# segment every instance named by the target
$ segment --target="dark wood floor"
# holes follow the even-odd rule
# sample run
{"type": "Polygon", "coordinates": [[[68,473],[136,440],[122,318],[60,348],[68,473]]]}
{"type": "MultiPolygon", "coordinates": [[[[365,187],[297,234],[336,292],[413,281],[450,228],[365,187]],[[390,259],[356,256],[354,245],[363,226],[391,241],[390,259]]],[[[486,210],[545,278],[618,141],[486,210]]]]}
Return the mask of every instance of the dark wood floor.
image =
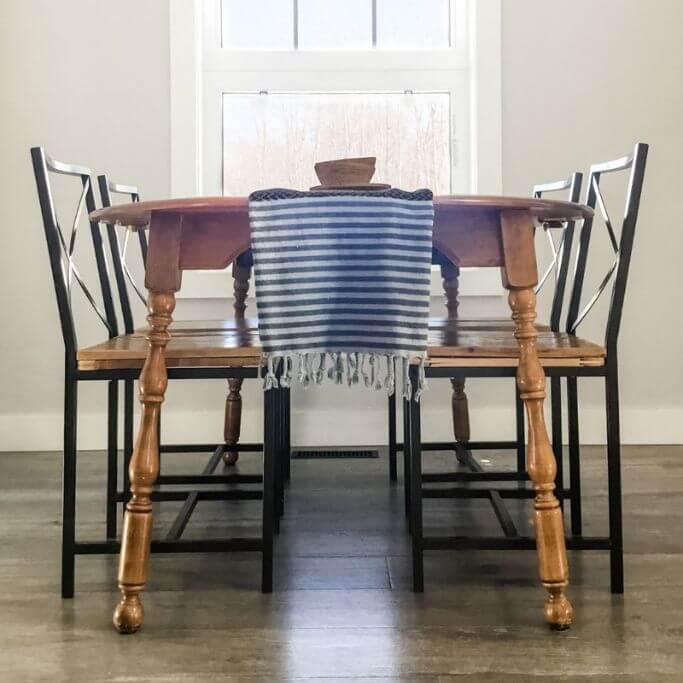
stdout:
{"type": "MultiPolygon", "coordinates": [[[[275,592],[267,597],[259,593],[260,559],[253,555],[153,556],[151,580],[145,595],[146,625],[135,637],[120,637],[109,622],[115,598],[116,557],[80,557],[77,561],[77,596],[69,602],[59,598],[60,458],[52,453],[5,453],[0,456],[0,681],[312,681],[444,681],[466,676],[480,681],[683,681],[683,447],[629,447],[624,449],[626,596],[610,596],[605,552],[570,553],[572,592],[577,624],[567,633],[550,633],[541,622],[542,593],[537,582],[533,552],[429,553],[426,560],[426,594],[417,597],[410,590],[409,542],[403,518],[401,488],[388,486],[385,460],[295,462],[282,531],[277,541],[275,592]]],[[[99,540],[103,534],[103,456],[99,453],[82,453],[79,464],[79,537],[99,540]]],[[[497,533],[496,519],[486,501],[426,501],[426,528],[454,528],[464,533],[497,533]]],[[[258,531],[260,503],[208,503],[201,503],[185,535],[225,535],[231,530],[258,531]]],[[[606,485],[603,449],[586,447],[584,472],[586,535],[600,534],[606,527],[606,485]]],[[[167,456],[165,471],[201,470],[205,455],[167,456]]],[[[528,524],[530,505],[512,501],[511,510],[521,528],[528,524]]],[[[446,454],[427,454],[425,470],[447,467],[453,457],[446,454]]],[[[179,504],[166,504],[158,511],[157,528],[169,523],[179,504]]],[[[243,472],[258,471],[258,456],[246,454],[238,468],[243,472]]],[[[510,456],[492,455],[491,461],[510,461],[510,456]]]]}

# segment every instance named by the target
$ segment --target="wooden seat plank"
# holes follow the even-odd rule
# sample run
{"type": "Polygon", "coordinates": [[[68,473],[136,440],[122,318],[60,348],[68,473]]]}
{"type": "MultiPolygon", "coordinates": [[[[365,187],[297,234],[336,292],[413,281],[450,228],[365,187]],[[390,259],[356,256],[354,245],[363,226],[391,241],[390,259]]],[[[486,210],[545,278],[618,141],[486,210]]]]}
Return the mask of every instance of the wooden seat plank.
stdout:
{"type": "MultiPolygon", "coordinates": [[[[517,343],[511,330],[501,326],[499,329],[486,329],[470,328],[456,324],[447,324],[438,329],[430,329],[428,340],[428,354],[430,358],[438,357],[503,358],[516,358],[519,354],[517,343]]],[[[558,333],[538,328],[538,353],[541,358],[555,358],[559,359],[578,358],[605,358],[605,347],[566,333],[558,333]]]]}
{"type": "MultiPolygon", "coordinates": [[[[510,327],[505,327],[502,320],[499,328],[468,327],[466,323],[444,321],[429,330],[428,343],[428,358],[431,365],[462,364],[484,366],[516,366],[519,355],[518,346],[510,327]]],[[[205,329],[204,321],[198,321],[198,328],[174,331],[165,353],[167,366],[222,366],[251,365],[259,362],[262,353],[257,330],[235,327],[212,331],[205,329]]],[[[81,349],[77,355],[79,370],[141,368],[147,355],[148,343],[142,330],[132,334],[119,336],[99,344],[81,349]]],[[[605,351],[603,347],[575,336],[539,328],[538,347],[539,356],[545,365],[600,365],[604,363],[605,351]]]]}

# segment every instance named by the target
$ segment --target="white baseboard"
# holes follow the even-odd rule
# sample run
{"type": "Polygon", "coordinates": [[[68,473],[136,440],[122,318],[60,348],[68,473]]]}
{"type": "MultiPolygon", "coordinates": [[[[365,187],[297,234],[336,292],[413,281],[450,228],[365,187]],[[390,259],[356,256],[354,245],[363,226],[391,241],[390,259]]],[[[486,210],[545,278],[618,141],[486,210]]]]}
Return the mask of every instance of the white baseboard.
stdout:
{"type": "MultiPolygon", "coordinates": [[[[304,410],[294,410],[292,442],[299,446],[382,444],[386,442],[386,412],[376,406],[371,410],[347,407],[343,411],[309,407],[304,410]]],[[[0,451],[62,450],[62,413],[0,414],[0,451]]],[[[680,408],[626,408],[622,410],[621,423],[622,443],[627,444],[683,444],[683,422],[680,408]]],[[[220,442],[223,428],[222,410],[189,411],[168,409],[162,416],[163,442],[220,442]]],[[[510,409],[492,407],[472,411],[472,439],[514,439],[514,421],[510,409]]],[[[81,450],[101,449],[105,446],[106,420],[104,413],[82,411],[79,417],[78,445],[81,450]]],[[[423,412],[423,439],[428,440],[447,440],[451,438],[450,405],[441,407],[431,406],[423,412]]],[[[589,405],[581,411],[581,442],[587,444],[601,444],[605,442],[605,417],[601,407],[589,405]]],[[[249,442],[262,440],[262,414],[258,409],[245,406],[242,427],[242,441],[249,442]]]]}

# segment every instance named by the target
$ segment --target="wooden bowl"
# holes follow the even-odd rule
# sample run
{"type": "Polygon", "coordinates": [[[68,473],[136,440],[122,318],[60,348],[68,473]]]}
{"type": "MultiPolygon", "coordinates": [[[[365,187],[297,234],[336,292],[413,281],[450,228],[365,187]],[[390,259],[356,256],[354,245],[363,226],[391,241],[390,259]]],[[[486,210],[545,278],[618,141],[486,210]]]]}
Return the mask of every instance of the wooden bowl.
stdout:
{"type": "Polygon", "coordinates": [[[352,185],[356,186],[368,184],[374,174],[376,157],[366,157],[364,158],[354,158],[333,160],[316,163],[314,169],[322,186],[338,186],[352,185]]]}

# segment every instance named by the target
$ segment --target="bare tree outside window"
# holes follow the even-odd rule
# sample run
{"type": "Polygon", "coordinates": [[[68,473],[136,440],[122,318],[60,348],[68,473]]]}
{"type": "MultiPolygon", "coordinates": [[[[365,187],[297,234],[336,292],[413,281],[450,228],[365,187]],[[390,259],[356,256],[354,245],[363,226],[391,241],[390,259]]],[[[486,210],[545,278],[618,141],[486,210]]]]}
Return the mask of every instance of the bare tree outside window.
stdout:
{"type": "Polygon", "coordinates": [[[317,183],[313,168],[316,161],[352,156],[377,156],[377,169],[373,181],[407,189],[428,187],[436,193],[451,193],[450,124],[450,95],[446,93],[365,93],[308,93],[224,94],[223,101],[223,189],[225,194],[244,195],[256,189],[275,186],[306,190],[317,183]]]}

